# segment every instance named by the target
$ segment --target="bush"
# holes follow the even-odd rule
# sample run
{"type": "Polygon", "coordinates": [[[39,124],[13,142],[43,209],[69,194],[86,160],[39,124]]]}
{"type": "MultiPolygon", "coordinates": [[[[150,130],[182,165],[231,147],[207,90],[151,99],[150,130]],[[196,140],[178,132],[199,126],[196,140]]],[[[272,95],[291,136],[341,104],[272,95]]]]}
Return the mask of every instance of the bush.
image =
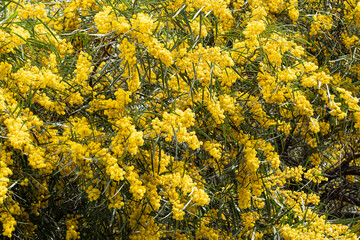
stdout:
{"type": "Polygon", "coordinates": [[[359,189],[360,163],[360,133],[359,76],[360,72],[359,51],[360,3],[354,0],[342,1],[295,0],[139,1],[116,1],[75,0],[71,1],[1,1],[0,54],[0,144],[0,218],[3,236],[16,239],[300,239],[357,239],[360,201],[359,189]]]}

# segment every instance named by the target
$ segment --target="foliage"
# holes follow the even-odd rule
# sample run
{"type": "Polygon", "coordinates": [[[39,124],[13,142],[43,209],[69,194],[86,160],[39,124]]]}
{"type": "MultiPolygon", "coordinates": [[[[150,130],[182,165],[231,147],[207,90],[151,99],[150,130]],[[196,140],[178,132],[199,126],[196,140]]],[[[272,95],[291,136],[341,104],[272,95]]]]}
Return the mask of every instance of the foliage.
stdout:
{"type": "Polygon", "coordinates": [[[321,239],[357,239],[360,214],[360,145],[358,136],[360,132],[359,77],[360,72],[359,51],[360,3],[356,0],[341,1],[297,0],[243,0],[99,1],[92,0],[52,1],[5,1],[0,2],[0,31],[0,144],[0,218],[3,236],[16,239],[321,239]]]}

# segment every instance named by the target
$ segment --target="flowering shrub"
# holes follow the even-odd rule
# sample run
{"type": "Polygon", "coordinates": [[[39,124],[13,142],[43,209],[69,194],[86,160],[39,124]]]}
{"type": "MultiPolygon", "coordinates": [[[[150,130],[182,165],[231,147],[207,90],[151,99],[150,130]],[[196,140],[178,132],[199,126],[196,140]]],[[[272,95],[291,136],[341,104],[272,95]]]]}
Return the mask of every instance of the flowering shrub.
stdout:
{"type": "Polygon", "coordinates": [[[70,1],[3,1],[1,5],[0,47],[0,218],[2,236],[16,239],[310,239],[357,239],[360,223],[360,157],[359,50],[360,3],[356,0],[340,1],[294,0],[259,0],[115,1],[74,0],[70,1]]]}

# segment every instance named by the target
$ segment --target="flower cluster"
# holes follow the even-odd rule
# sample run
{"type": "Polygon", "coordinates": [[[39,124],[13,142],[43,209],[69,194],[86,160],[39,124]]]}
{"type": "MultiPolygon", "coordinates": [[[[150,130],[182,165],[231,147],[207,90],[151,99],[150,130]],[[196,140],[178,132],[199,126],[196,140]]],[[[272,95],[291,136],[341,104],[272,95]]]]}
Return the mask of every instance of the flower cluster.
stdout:
{"type": "Polygon", "coordinates": [[[147,239],[357,239],[355,218],[360,208],[357,191],[360,179],[360,116],[359,89],[360,63],[357,49],[359,45],[360,4],[357,0],[339,1],[291,0],[217,0],[113,1],[77,0],[54,2],[35,0],[5,3],[1,6],[0,41],[0,232],[4,237],[21,239],[147,239]]]}

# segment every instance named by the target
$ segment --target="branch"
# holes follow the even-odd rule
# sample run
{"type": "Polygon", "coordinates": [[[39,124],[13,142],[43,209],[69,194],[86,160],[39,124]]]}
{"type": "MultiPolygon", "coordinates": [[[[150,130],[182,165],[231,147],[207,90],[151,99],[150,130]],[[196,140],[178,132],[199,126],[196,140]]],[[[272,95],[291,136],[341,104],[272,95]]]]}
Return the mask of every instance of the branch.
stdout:
{"type": "Polygon", "coordinates": [[[345,159],[345,160],[340,163],[337,167],[329,169],[330,170],[325,171],[325,172],[324,176],[328,178],[330,180],[334,179],[343,175],[353,175],[351,172],[358,173],[354,175],[360,174],[360,168],[356,168],[350,167],[352,168],[351,171],[348,170],[350,162],[355,159],[360,158],[360,153],[356,153],[358,154],[348,154],[345,159]]]}

